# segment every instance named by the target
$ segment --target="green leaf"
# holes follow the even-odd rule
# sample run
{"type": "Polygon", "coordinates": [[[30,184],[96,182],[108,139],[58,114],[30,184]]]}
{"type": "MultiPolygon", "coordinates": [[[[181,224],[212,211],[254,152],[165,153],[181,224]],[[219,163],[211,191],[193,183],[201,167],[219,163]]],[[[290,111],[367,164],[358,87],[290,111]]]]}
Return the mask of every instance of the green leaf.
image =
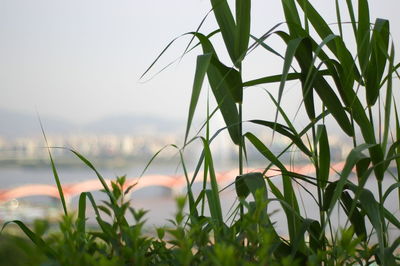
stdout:
{"type": "Polygon", "coordinates": [[[355,232],[357,236],[364,240],[366,239],[367,235],[365,220],[363,216],[360,211],[356,208],[352,209],[353,207],[354,199],[352,199],[348,192],[344,191],[343,191],[341,196],[341,200],[343,204],[344,210],[354,228],[355,232]]]}
{"type": "Polygon", "coordinates": [[[63,207],[63,210],[65,215],[68,215],[67,206],[66,204],[64,195],[61,184],[56,167],[50,149],[44,129],[44,128],[41,120],[39,116],[39,122],[44,139],[47,147],[47,151],[49,156],[52,170],[53,174],[56,184],[60,197],[61,202],[63,207]]]}
{"type": "MultiPolygon", "coordinates": [[[[278,93],[278,100],[277,98],[278,105],[281,105],[281,103],[283,92],[289,71],[292,64],[293,59],[295,56],[298,47],[303,39],[302,38],[292,39],[294,40],[289,40],[287,35],[281,32],[281,36],[287,37],[283,40],[287,41],[287,48],[286,50],[282,73],[281,80],[278,93]]],[[[278,115],[278,111],[277,109],[275,116],[275,122],[277,121],[278,115]]]]}
{"type": "Polygon", "coordinates": [[[112,213],[111,212],[107,207],[101,205],[97,207],[99,208],[98,209],[102,211],[109,216],[112,217],[112,213]]]}
{"type": "Polygon", "coordinates": [[[308,156],[312,157],[312,154],[295,131],[294,133],[290,128],[278,123],[268,121],[260,120],[250,120],[249,122],[256,124],[261,125],[268,127],[285,136],[292,140],[295,145],[308,156]]]}
{"type": "Polygon", "coordinates": [[[392,46],[389,58],[389,62],[387,80],[386,98],[384,106],[384,123],[383,134],[382,145],[383,153],[385,153],[388,140],[388,138],[390,127],[390,117],[392,106],[392,99],[393,95],[392,90],[393,81],[392,76],[395,70],[394,69],[394,55],[395,57],[394,49],[394,45],[392,42],[392,46]]]}
{"type": "Polygon", "coordinates": [[[272,152],[255,136],[249,132],[244,135],[263,156],[268,159],[271,163],[279,168],[282,172],[283,185],[284,193],[283,198],[286,204],[292,208],[289,209],[284,203],[282,206],[284,209],[288,222],[288,228],[290,239],[293,241],[297,235],[297,233],[301,227],[301,223],[300,219],[298,203],[294,192],[291,180],[285,173],[287,172],[286,168],[272,152]]]}
{"type": "Polygon", "coordinates": [[[328,217],[329,217],[334,208],[333,208],[336,203],[342,194],[343,190],[348,178],[357,162],[363,159],[367,158],[362,152],[367,149],[373,146],[369,144],[363,144],[354,148],[349,154],[347,158],[339,179],[337,182],[333,183],[327,187],[326,192],[324,197],[324,201],[323,210],[328,212],[328,217]]]}
{"type": "MultiPolygon", "coordinates": [[[[287,56],[289,57],[285,63],[289,63],[290,65],[294,53],[295,56],[302,69],[302,74],[307,76],[309,72],[313,73],[313,78],[311,81],[312,86],[319,96],[323,103],[346,134],[350,136],[354,133],[350,122],[340,101],[337,97],[336,94],[328,83],[311,64],[311,59],[309,55],[308,47],[311,45],[309,41],[301,42],[306,39],[299,39],[291,40],[287,34],[283,32],[276,33],[288,44],[287,56]]],[[[307,85],[304,91],[303,89],[303,95],[306,108],[308,114],[313,120],[314,108],[312,93],[308,92],[307,85]]],[[[287,66],[284,65],[283,76],[288,70],[287,66]]],[[[283,90],[283,86],[281,86],[279,90],[283,90]]],[[[278,102],[279,104],[279,97],[278,102]]]]}
{"type": "MultiPolygon", "coordinates": [[[[248,81],[244,82],[243,85],[245,87],[255,86],[257,85],[270,83],[281,82],[283,78],[282,75],[272,75],[274,76],[269,76],[248,81]]],[[[301,74],[299,73],[287,73],[286,77],[286,81],[291,80],[296,80],[301,78],[301,74]]]]}
{"type": "Polygon", "coordinates": [[[325,125],[318,125],[317,130],[317,136],[319,151],[318,157],[319,167],[319,172],[317,177],[319,182],[320,188],[324,189],[326,186],[327,182],[329,178],[330,166],[330,148],[329,144],[328,137],[325,125]]]}
{"type": "Polygon", "coordinates": [[[242,61],[246,54],[248,48],[250,35],[251,9],[251,0],[236,0],[236,15],[237,29],[235,47],[236,54],[235,57],[238,62],[234,62],[236,66],[242,61]]]}
{"type": "Polygon", "coordinates": [[[371,161],[371,159],[369,158],[365,158],[360,160],[356,163],[356,172],[358,180],[358,181],[362,181],[361,180],[364,175],[369,169],[368,169],[370,165],[371,161]]]}
{"type": "Polygon", "coordinates": [[[300,37],[297,33],[296,29],[300,27],[301,27],[301,23],[299,15],[296,6],[295,2],[292,0],[282,0],[282,4],[284,12],[285,18],[285,22],[286,20],[291,35],[296,37],[300,37]]]}
{"type": "Polygon", "coordinates": [[[379,204],[375,199],[371,191],[364,189],[363,189],[360,194],[360,198],[359,199],[362,207],[369,219],[376,232],[378,239],[381,258],[381,260],[383,256],[384,242],[384,231],[381,216],[381,214],[379,210],[379,204]]]}
{"type": "Polygon", "coordinates": [[[386,219],[398,229],[400,229],[400,222],[396,217],[396,216],[391,213],[393,212],[391,212],[385,208],[383,208],[383,214],[386,219]]]}
{"type": "MultiPolygon", "coordinates": [[[[210,69],[210,72],[212,71],[216,72],[217,71],[220,76],[219,84],[215,83],[216,87],[218,88],[223,86],[227,86],[227,91],[229,92],[236,103],[242,103],[243,93],[242,80],[240,74],[236,69],[227,67],[214,57],[211,60],[211,66],[216,69],[210,69]]],[[[211,86],[211,80],[210,83],[211,86]]],[[[210,78],[210,73],[209,75],[210,78]]]]}
{"type": "Polygon", "coordinates": [[[314,220],[311,220],[311,222],[308,226],[307,231],[309,232],[310,240],[309,238],[310,244],[310,248],[314,250],[314,252],[316,252],[320,249],[323,244],[321,240],[320,241],[320,236],[323,235],[322,228],[319,222],[314,220]]]}
{"type": "Polygon", "coordinates": [[[357,34],[356,38],[357,44],[358,57],[362,73],[365,73],[367,69],[368,61],[370,51],[369,43],[370,45],[370,21],[368,1],[366,0],[358,0],[358,25],[357,34]]]}
{"type": "Polygon", "coordinates": [[[93,165],[91,162],[78,152],[72,149],[67,149],[69,150],[74,154],[85,164],[91,169],[94,171],[102,185],[104,189],[110,198],[113,203],[117,202],[110,190],[106,182],[102,176],[93,165]]]}
{"type": "MultiPolygon", "coordinates": [[[[358,75],[358,72],[354,61],[350,52],[346,47],[342,39],[337,37],[334,42],[328,42],[327,45],[328,47],[339,60],[342,66],[345,70],[343,79],[345,88],[352,88],[354,81],[354,77],[358,75]]],[[[330,35],[334,35],[328,24],[315,9],[308,0],[296,0],[305,13],[310,22],[313,26],[315,30],[318,34],[323,40],[330,35]]]]}
{"type": "Polygon", "coordinates": [[[387,188],[382,198],[382,203],[384,203],[389,195],[390,195],[391,192],[397,188],[398,190],[400,187],[400,182],[397,182],[393,184],[387,188]]]}
{"type": "Polygon", "coordinates": [[[1,233],[2,233],[6,226],[10,224],[11,223],[15,223],[34,244],[43,252],[48,256],[53,259],[57,258],[57,254],[56,253],[40,236],[36,234],[31,230],[22,222],[18,220],[14,220],[4,223],[4,224],[0,232],[1,233]]]}
{"type": "Polygon", "coordinates": [[[78,214],[78,218],[76,222],[77,228],[77,232],[82,236],[84,236],[86,231],[85,229],[86,221],[86,200],[87,194],[86,192],[82,192],[79,197],[78,214]]]}
{"type": "Polygon", "coordinates": [[[253,172],[255,173],[249,173],[237,176],[235,180],[235,184],[236,192],[238,197],[245,198],[251,193],[255,199],[256,191],[258,190],[262,190],[262,195],[265,195],[265,200],[267,195],[266,185],[263,174],[258,172],[253,172]]]}
{"type": "Polygon", "coordinates": [[[207,37],[202,34],[193,31],[192,34],[198,38],[202,46],[204,53],[212,53],[213,55],[208,69],[207,74],[211,88],[227,127],[232,140],[235,144],[239,144],[241,137],[239,133],[239,116],[235,101],[241,101],[243,92],[240,74],[235,69],[227,67],[220,62],[211,43],[207,37]]]}
{"type": "Polygon", "coordinates": [[[210,208],[210,212],[212,216],[217,222],[220,227],[223,223],[223,221],[222,210],[219,195],[219,191],[217,182],[214,168],[213,163],[212,155],[210,150],[209,145],[205,139],[201,138],[203,142],[204,150],[205,161],[205,165],[207,165],[209,171],[211,187],[211,190],[206,190],[206,196],[207,196],[210,208]]]}
{"type": "Polygon", "coordinates": [[[355,37],[357,34],[357,24],[355,16],[354,8],[352,2],[352,0],[346,0],[346,2],[350,18],[353,30],[355,37]]]}
{"type": "Polygon", "coordinates": [[[399,139],[391,145],[388,151],[386,158],[386,162],[384,164],[384,171],[386,171],[387,170],[389,166],[391,161],[394,159],[396,160],[400,154],[399,155],[398,150],[400,147],[400,139],[399,139]],[[396,153],[398,153],[397,157],[396,154],[396,153]]]}
{"type": "Polygon", "coordinates": [[[308,231],[310,235],[310,247],[315,251],[316,251],[321,248],[322,243],[323,242],[319,239],[322,232],[321,227],[318,221],[310,219],[303,219],[302,226],[295,240],[292,244],[292,249],[291,253],[293,257],[296,253],[301,247],[302,242],[300,241],[303,241],[305,232],[308,231]]]}
{"type": "Polygon", "coordinates": [[[263,144],[256,136],[249,132],[248,132],[243,136],[245,137],[251,142],[258,151],[274,165],[278,167],[282,172],[285,172],[286,170],[285,166],[281,163],[277,157],[263,144]]]}
{"type": "Polygon", "coordinates": [[[366,86],[367,102],[369,106],[373,106],[376,102],[379,95],[380,85],[385,68],[386,64],[386,59],[388,56],[389,30],[389,21],[381,19],[377,19],[375,23],[371,40],[371,57],[366,73],[366,86]]]}
{"type": "Polygon", "coordinates": [[[206,75],[209,65],[211,60],[212,54],[208,53],[209,54],[199,55],[197,58],[197,62],[196,69],[193,86],[192,90],[192,94],[190,104],[186,130],[185,137],[185,143],[186,143],[193,118],[196,108],[201,90],[205,75],[206,75]]]}
{"type": "Polygon", "coordinates": [[[235,63],[237,60],[235,52],[236,28],[235,22],[230,8],[226,0],[211,0],[211,2],[215,17],[219,26],[226,48],[230,56],[233,63],[235,63]]]}

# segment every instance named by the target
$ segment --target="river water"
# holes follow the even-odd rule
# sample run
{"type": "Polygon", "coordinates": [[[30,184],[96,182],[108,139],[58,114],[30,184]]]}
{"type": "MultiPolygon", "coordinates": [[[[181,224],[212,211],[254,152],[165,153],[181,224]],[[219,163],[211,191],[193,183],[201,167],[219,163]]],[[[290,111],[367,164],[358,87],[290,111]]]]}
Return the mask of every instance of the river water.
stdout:
{"type": "MultiPolygon", "coordinates": [[[[174,196],[169,190],[159,187],[147,187],[131,194],[131,206],[137,209],[145,209],[149,211],[146,216],[148,226],[152,227],[168,224],[167,219],[171,219],[176,211],[174,196]]],[[[29,222],[37,218],[48,216],[57,216],[62,210],[58,200],[42,196],[32,196],[0,205],[0,222],[16,219],[29,222]]],[[[9,168],[0,168],[0,188],[5,189],[27,184],[55,184],[51,168],[9,168]]],[[[74,183],[96,178],[95,174],[88,168],[59,168],[58,173],[62,184],[74,183]]],[[[294,185],[303,217],[318,219],[319,215],[318,208],[312,196],[304,191],[299,185],[294,185]]],[[[143,165],[134,165],[130,168],[122,169],[98,169],[104,177],[112,179],[119,175],[127,174],[128,177],[138,177],[143,169],[143,165]]],[[[285,216],[278,202],[271,202],[268,206],[268,212],[272,214],[272,221],[276,222],[278,232],[286,235],[285,216]]],[[[236,201],[234,185],[230,185],[220,193],[224,215],[228,218],[231,213],[231,208],[236,201]]],[[[176,165],[166,164],[157,164],[150,167],[145,174],[163,174],[168,175],[181,174],[181,171],[176,171],[176,165]]],[[[398,190],[394,190],[387,199],[385,203],[386,208],[398,219],[400,218],[398,190]]],[[[331,221],[335,229],[346,222],[346,215],[336,209],[332,214],[331,221]]],[[[377,199],[377,190],[376,181],[372,179],[367,182],[366,187],[373,192],[377,199]]],[[[384,190],[396,181],[391,177],[387,176],[383,182],[384,190]]],[[[74,197],[68,204],[71,210],[76,210],[78,203],[78,197],[74,197]]],[[[107,198],[105,194],[100,192],[92,192],[98,202],[107,198]]],[[[88,206],[89,222],[94,223],[93,210],[88,206]]],[[[275,184],[281,188],[280,176],[272,179],[275,184]]],[[[316,191],[308,185],[304,186],[316,197],[316,191]]],[[[398,230],[393,229],[392,237],[399,236],[398,230]]],[[[225,166],[222,170],[227,170],[229,166],[225,166]]],[[[273,197],[271,192],[268,197],[273,197]]]]}

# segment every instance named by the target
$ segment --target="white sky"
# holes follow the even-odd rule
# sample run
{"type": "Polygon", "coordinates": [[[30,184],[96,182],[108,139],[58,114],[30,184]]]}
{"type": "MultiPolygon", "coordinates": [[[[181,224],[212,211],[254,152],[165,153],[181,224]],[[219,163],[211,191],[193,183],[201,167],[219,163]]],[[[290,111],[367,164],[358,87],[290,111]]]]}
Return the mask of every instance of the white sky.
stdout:
{"type": "MultiPolygon", "coordinates": [[[[200,51],[196,51],[149,82],[143,84],[138,81],[141,74],[170,40],[183,33],[195,30],[200,21],[210,8],[209,1],[203,0],[71,0],[67,1],[55,0],[0,0],[0,108],[35,114],[36,107],[41,115],[52,115],[79,122],[86,122],[106,115],[131,113],[142,114],[154,114],[167,117],[185,119],[189,103],[196,56],[200,51]]],[[[253,32],[257,35],[261,35],[283,19],[279,1],[253,0],[253,32]]],[[[280,60],[255,53],[244,66],[244,70],[246,78],[254,78],[279,73],[281,69],[280,60]]],[[[378,16],[390,19],[396,45],[400,43],[399,31],[400,19],[397,13],[400,5],[399,0],[375,0],[369,2],[373,13],[371,21],[378,16]]],[[[256,114],[262,115],[272,110],[263,91],[255,89],[245,93],[245,106],[249,115],[256,114]]],[[[164,64],[179,56],[187,43],[188,38],[182,38],[170,51],[162,61],[164,64]]],[[[322,7],[321,11],[334,23],[334,0],[315,1],[322,7]]],[[[214,17],[210,16],[203,31],[207,33],[215,28],[214,17]]],[[[205,106],[205,89],[200,105],[205,106]]]]}

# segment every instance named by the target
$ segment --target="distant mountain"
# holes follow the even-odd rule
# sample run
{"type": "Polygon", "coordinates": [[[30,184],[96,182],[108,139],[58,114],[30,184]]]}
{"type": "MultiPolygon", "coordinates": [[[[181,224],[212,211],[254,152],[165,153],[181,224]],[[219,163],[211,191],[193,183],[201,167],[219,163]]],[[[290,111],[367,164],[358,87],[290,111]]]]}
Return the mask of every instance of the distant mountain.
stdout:
{"type": "Polygon", "coordinates": [[[175,132],[182,128],[183,123],[175,120],[170,119],[166,119],[154,116],[125,115],[116,115],[112,116],[109,116],[91,123],[84,125],[82,129],[86,132],[92,132],[102,134],[133,134],[131,133],[139,134],[143,133],[144,134],[161,132],[165,133],[170,132],[175,132]]]}
{"type": "MultiPolygon", "coordinates": [[[[41,116],[41,118],[46,134],[71,134],[78,133],[101,134],[115,134],[119,135],[128,134],[140,134],[176,132],[180,130],[183,132],[183,123],[175,120],[161,118],[154,116],[128,115],[112,115],[87,124],[80,124],[71,122],[57,117],[41,116]]],[[[40,127],[39,118],[34,115],[21,113],[0,109],[0,136],[8,138],[23,137],[29,137],[41,135],[41,131],[40,127]]]]}
{"type": "MultiPolygon", "coordinates": [[[[40,125],[39,118],[33,115],[9,111],[0,108],[0,136],[7,137],[21,137],[28,136],[37,135],[41,134],[41,130],[40,125]]],[[[74,129],[75,125],[67,121],[57,118],[51,117],[41,116],[41,119],[46,132],[51,133],[69,133],[74,129]]]]}

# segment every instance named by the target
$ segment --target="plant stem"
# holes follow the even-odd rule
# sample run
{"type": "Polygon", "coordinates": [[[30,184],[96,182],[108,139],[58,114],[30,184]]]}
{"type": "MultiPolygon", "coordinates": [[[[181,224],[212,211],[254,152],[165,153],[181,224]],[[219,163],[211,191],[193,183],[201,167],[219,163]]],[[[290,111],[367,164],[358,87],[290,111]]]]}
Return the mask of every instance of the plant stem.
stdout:
{"type": "MultiPolygon", "coordinates": [[[[323,205],[322,198],[322,194],[323,194],[321,181],[319,168],[317,142],[315,130],[315,125],[312,126],[312,131],[314,148],[315,160],[314,158],[315,169],[317,180],[317,187],[319,211],[320,218],[321,228],[325,228],[325,217],[323,209],[322,210],[323,205]]],[[[325,250],[325,244],[323,241],[323,245],[322,249],[325,250]]],[[[323,237],[323,235],[320,236],[323,237]]]]}

